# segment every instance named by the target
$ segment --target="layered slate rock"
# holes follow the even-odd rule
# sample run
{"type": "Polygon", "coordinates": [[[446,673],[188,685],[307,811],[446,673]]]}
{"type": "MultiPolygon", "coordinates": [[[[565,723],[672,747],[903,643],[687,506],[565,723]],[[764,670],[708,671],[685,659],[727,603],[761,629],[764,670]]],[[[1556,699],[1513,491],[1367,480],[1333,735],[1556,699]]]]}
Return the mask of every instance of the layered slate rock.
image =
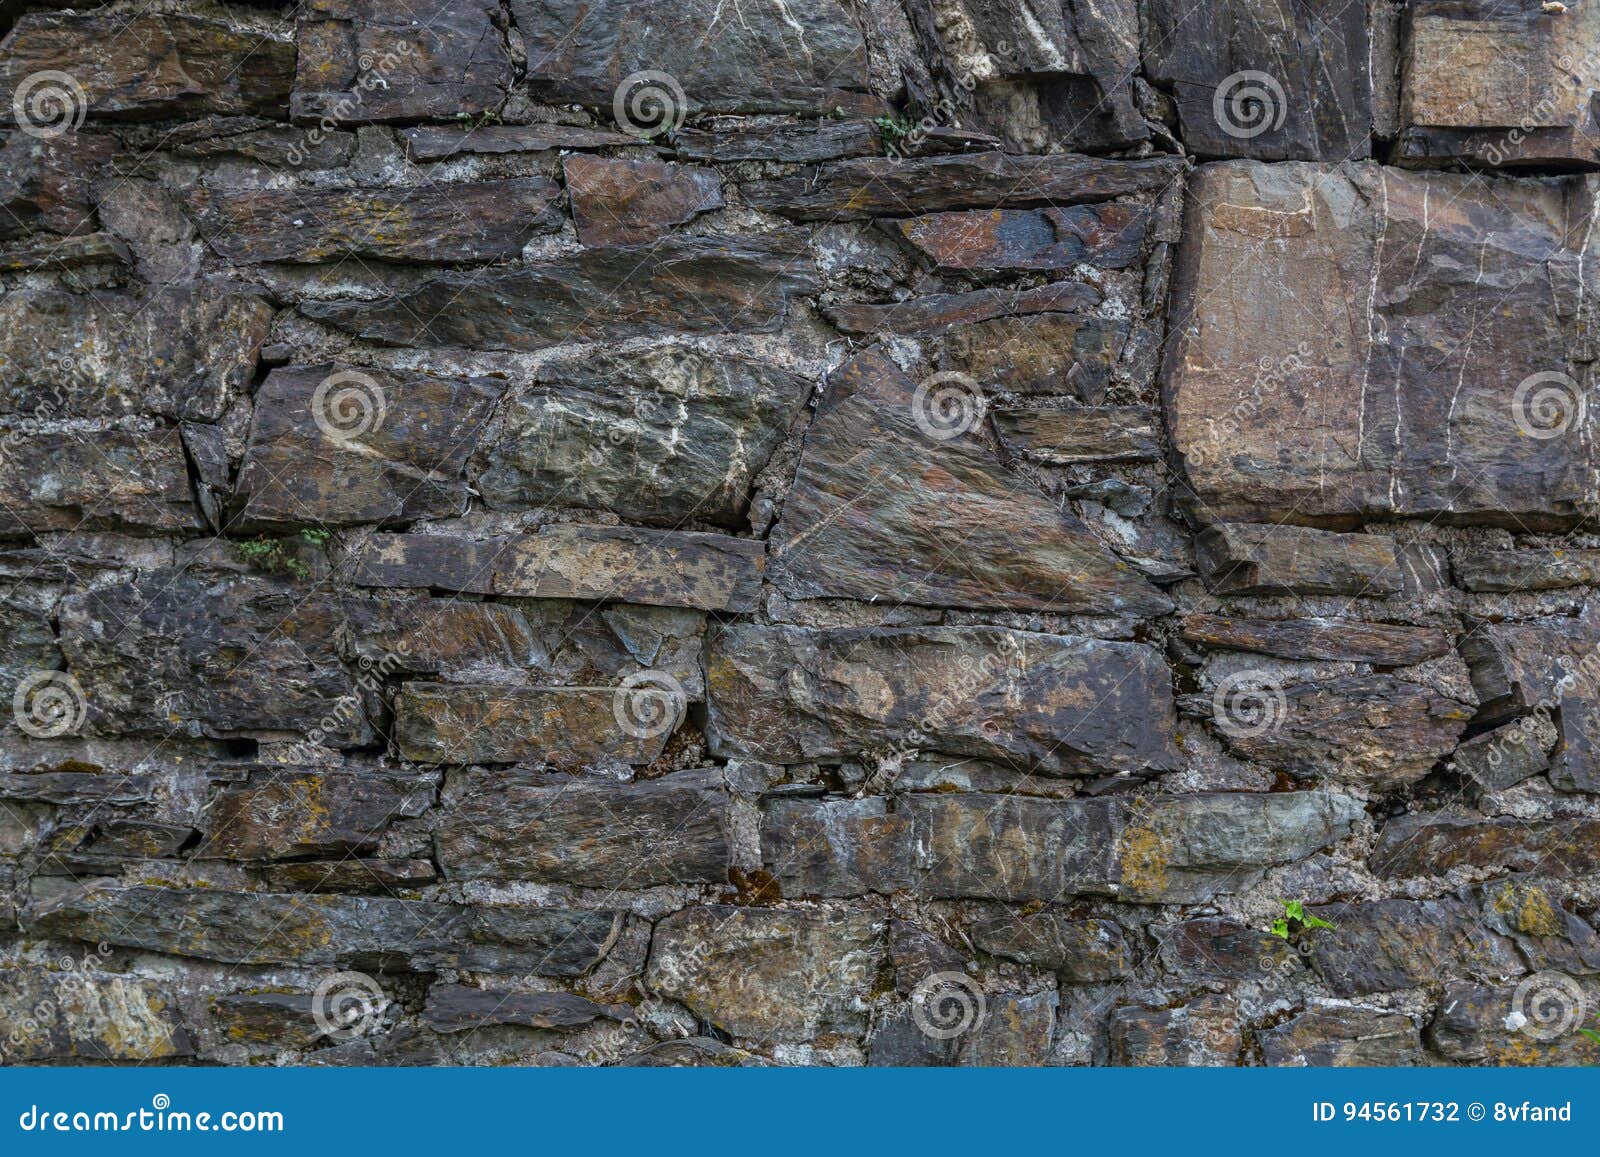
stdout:
{"type": "Polygon", "coordinates": [[[105,1062],[122,1061],[145,1062],[194,1055],[194,1045],[180,1018],[175,992],[168,986],[157,981],[74,968],[58,971],[31,968],[0,971],[0,1030],[6,1042],[6,1058],[12,1064],[51,1061],[105,1062]]]}
{"type": "Polygon", "coordinates": [[[432,684],[413,680],[406,683],[396,701],[394,747],[400,758],[431,764],[506,763],[533,762],[569,768],[607,762],[635,765],[649,764],[659,758],[683,706],[665,694],[646,703],[646,722],[654,721],[649,712],[664,712],[664,727],[627,726],[635,700],[625,688],[432,684]]]}
{"type": "Polygon", "coordinates": [[[980,273],[1069,270],[1083,263],[1110,269],[1126,268],[1140,256],[1149,222],[1149,211],[1133,206],[1115,203],[1034,210],[1001,209],[982,212],[940,213],[912,218],[898,223],[903,237],[941,271],[980,273]]]}
{"type": "Polygon", "coordinates": [[[903,890],[935,898],[981,898],[1018,902],[1046,902],[1077,895],[1112,895],[1131,902],[1197,902],[1250,885],[1266,866],[1302,859],[1345,836],[1362,809],[1348,797],[1310,792],[1255,795],[1226,793],[1145,801],[1064,800],[977,793],[918,793],[904,797],[889,814],[881,801],[780,800],[769,803],[762,829],[764,862],[786,895],[842,896],[903,890]]]}
{"type": "Polygon", "coordinates": [[[955,326],[965,326],[995,319],[1021,318],[1036,314],[1071,313],[1098,305],[1103,298],[1097,290],[1080,282],[1062,281],[1027,289],[1013,290],[989,288],[962,293],[927,294],[888,304],[836,303],[822,307],[838,329],[855,335],[882,332],[906,334],[937,334],[955,326]]]}
{"type": "Polygon", "coordinates": [[[1134,1006],[1116,1009],[1110,1020],[1110,1063],[1121,1066],[1210,1066],[1235,1064],[1243,1044],[1241,1015],[1236,1001],[1228,996],[1204,995],[1184,1007],[1162,1009],[1134,1006]]]}
{"type": "Polygon", "coordinates": [[[1322,1007],[1309,1009],[1259,1035],[1264,1059],[1268,1065],[1311,1067],[1410,1066],[1421,1062],[1421,1039],[1416,1025],[1408,1016],[1358,1008],[1322,1007]]]}
{"type": "Polygon", "coordinates": [[[1238,680],[1218,688],[1212,699],[1213,717],[1227,747],[1243,756],[1299,775],[1324,776],[1381,788],[1417,781],[1453,750],[1475,714],[1475,705],[1444,695],[1431,686],[1395,675],[1348,676],[1277,686],[1268,678],[1238,680]]]}
{"type": "Polygon", "coordinates": [[[144,298],[118,293],[75,294],[47,288],[24,288],[7,295],[0,306],[0,409],[40,418],[115,417],[139,413],[188,420],[213,421],[220,417],[231,400],[249,387],[274,312],[260,297],[221,287],[197,285],[160,290],[144,298]]]}
{"type": "Polygon", "coordinates": [[[474,471],[476,487],[490,508],[541,510],[553,504],[609,510],[637,523],[676,526],[689,518],[732,527],[743,517],[753,481],[796,419],[812,389],[808,380],[777,366],[727,354],[712,355],[688,348],[665,347],[627,355],[565,359],[537,369],[532,386],[519,391],[485,442],[474,471]]]}
{"type": "Polygon", "coordinates": [[[684,909],[657,922],[646,979],[649,988],[679,1002],[733,1037],[772,1041],[802,1041],[830,1032],[860,1033],[866,1027],[867,999],[886,952],[882,923],[869,913],[747,908],[722,905],[684,909]]]}
{"type": "Polygon", "coordinates": [[[640,254],[625,246],[595,249],[520,268],[442,275],[386,300],[302,303],[301,313],[368,339],[402,346],[458,346],[502,350],[534,350],[569,341],[590,341],[688,333],[767,332],[782,326],[790,296],[814,290],[814,275],[799,238],[787,232],[734,238],[697,237],[668,240],[640,254]]]}
{"type": "Polygon", "coordinates": [[[336,857],[374,852],[387,828],[397,818],[420,815],[432,803],[434,784],[430,779],[363,772],[353,773],[264,767],[252,773],[247,781],[221,787],[206,811],[207,833],[194,853],[198,857],[248,860],[319,856],[336,857]]]}
{"type": "Polygon", "coordinates": [[[1595,407],[1584,404],[1584,350],[1576,323],[1592,193],[1578,178],[1482,188],[1475,177],[1408,173],[1361,164],[1333,167],[1235,162],[1203,167],[1194,181],[1179,264],[1165,390],[1169,428],[1194,492],[1194,505],[1207,521],[1283,521],[1329,524],[1395,515],[1532,528],[1566,526],[1593,508],[1596,484],[1591,431],[1595,407]]]}
{"type": "Polygon", "coordinates": [[[513,1025],[544,1029],[576,1028],[602,1018],[616,1019],[614,1011],[593,1001],[566,992],[524,992],[477,989],[461,985],[438,984],[429,990],[422,1018],[429,1028],[442,1033],[465,1032],[492,1025],[513,1025]]]}
{"type": "Polygon", "coordinates": [[[245,731],[322,731],[333,741],[358,745],[370,735],[353,680],[337,655],[338,609],[286,581],[192,571],[153,572],[136,581],[116,583],[67,596],[59,610],[61,649],[85,691],[91,724],[132,733],[230,735],[245,731]]]}
{"type": "Polygon", "coordinates": [[[724,883],[730,861],[728,802],[719,768],[677,772],[657,779],[628,782],[470,769],[451,775],[445,796],[447,811],[436,836],[438,860],[448,879],[507,879],[631,889],[665,884],[724,883]]]}
{"type": "Polygon", "coordinates": [[[528,621],[518,609],[508,605],[443,598],[373,597],[348,596],[340,601],[357,661],[397,671],[455,675],[485,669],[517,669],[535,664],[538,647],[528,621]]]}
{"type": "Polygon", "coordinates": [[[1406,7],[1405,55],[1400,110],[1402,130],[1397,149],[1397,162],[1421,167],[1459,161],[1508,168],[1590,166],[1600,163],[1600,125],[1596,122],[1588,80],[1600,41],[1600,15],[1590,5],[1573,4],[1555,8],[1541,4],[1507,5],[1481,0],[1421,0],[1406,7]]]}
{"type": "Polygon", "coordinates": [[[1262,160],[1341,160],[1365,158],[1370,149],[1375,61],[1368,45],[1368,5],[1315,0],[1263,10],[1251,0],[1210,0],[1198,5],[1178,0],[1145,0],[1144,66],[1151,83],[1173,95],[1185,148],[1203,157],[1247,157],[1262,160]]]}
{"type": "Polygon", "coordinates": [[[175,429],[101,428],[32,433],[6,430],[11,443],[0,462],[0,536],[15,537],[32,532],[103,528],[166,532],[197,531],[203,526],[190,485],[181,438],[175,429]]]}
{"type": "Polygon", "coordinates": [[[603,129],[555,124],[516,125],[488,124],[472,124],[459,126],[422,125],[401,130],[408,154],[415,161],[443,160],[462,155],[495,155],[545,151],[553,149],[592,149],[637,144],[637,138],[603,129]]]}
{"type": "Polygon", "coordinates": [[[1089,462],[1135,462],[1156,460],[1161,454],[1159,419],[1148,409],[1136,406],[1109,406],[1064,410],[998,410],[992,414],[1001,442],[1009,452],[1032,461],[1053,465],[1067,465],[1089,462]]]}
{"type": "Polygon", "coordinates": [[[1250,927],[1234,919],[1219,917],[1206,917],[1167,925],[1153,926],[1151,930],[1159,946],[1159,956],[1163,965],[1173,976],[1186,981],[1217,981],[1260,980],[1271,974],[1293,975],[1303,970],[1300,955],[1288,942],[1263,929],[1250,927]]]}
{"type": "Polygon", "coordinates": [[[586,245],[638,245],[652,243],[699,214],[723,207],[721,180],[715,170],[652,160],[630,160],[572,154],[563,159],[563,170],[579,240],[586,245]]]}
{"type": "Polygon", "coordinates": [[[1449,979],[1494,979],[1520,975],[1525,967],[1510,941],[1485,927],[1470,904],[1452,897],[1431,901],[1395,899],[1330,905],[1307,910],[1334,925],[1332,930],[1320,929],[1311,935],[1312,960],[1317,970],[1336,996],[1347,997],[1405,989],[1449,979]]]}
{"type": "Polygon", "coordinates": [[[1235,595],[1308,594],[1382,596],[1399,592],[1403,581],[1392,539],[1376,535],[1341,534],[1290,525],[1221,524],[1206,528],[1196,539],[1196,556],[1214,593],[1235,595]]]}
{"type": "Polygon", "coordinates": [[[942,99],[962,108],[962,125],[1002,136],[1014,152],[1040,152],[1050,145],[1086,150],[1122,147],[1146,140],[1151,132],[1136,106],[1131,79],[1139,72],[1140,17],[1136,0],[1116,0],[1091,6],[1069,3],[1020,7],[995,0],[961,0],[946,5],[916,0],[907,5],[914,29],[937,59],[942,99]]]}
{"type": "MultiPolygon", "coordinates": [[[[62,242],[57,238],[39,238],[39,233],[79,236],[92,233],[96,223],[94,183],[104,173],[118,146],[113,136],[87,131],[75,131],[52,137],[41,137],[23,132],[9,132],[0,148],[0,240],[35,237],[50,243],[48,253],[55,254],[62,242]]],[[[39,262],[37,258],[24,267],[31,268],[39,262]]],[[[9,102],[3,112],[12,113],[9,102]]]]}
{"type": "Polygon", "coordinates": [[[1186,171],[1183,162],[1170,158],[1123,161],[1076,155],[1024,156],[988,152],[954,156],[898,158],[861,158],[808,167],[793,175],[742,183],[741,192],[750,204],[799,220],[859,220],[880,217],[908,217],[926,213],[967,209],[1059,208],[1165,191],[1186,171]]]}
{"type": "Polygon", "coordinates": [[[1438,876],[1462,866],[1477,868],[1500,867],[1558,878],[1581,877],[1600,870],[1600,820],[1582,817],[1529,822],[1515,817],[1481,818],[1424,814],[1397,817],[1383,826],[1371,857],[1372,869],[1382,876],[1438,876]]]}
{"type": "Polygon", "coordinates": [[[751,610],[759,594],[765,559],[764,543],[709,533],[652,531],[632,528],[559,524],[541,527],[537,533],[474,538],[440,534],[372,535],[354,564],[351,582],[376,587],[434,587],[463,592],[551,599],[613,600],[651,605],[738,611],[751,610]]]}
{"type": "Polygon", "coordinates": [[[834,374],[817,417],[807,435],[800,467],[773,538],[772,579],[791,598],[837,597],[980,608],[1025,608],[1084,613],[1154,615],[1170,607],[1168,599],[1101,543],[1081,520],[1005,469],[973,433],[934,428],[927,434],[936,404],[879,351],[864,352],[834,374]]]}
{"type": "Polygon", "coordinates": [[[1600,660],[1600,607],[1590,607],[1578,618],[1548,620],[1537,624],[1479,623],[1463,638],[1459,647],[1471,670],[1474,687],[1484,702],[1485,718],[1495,720],[1538,712],[1557,720],[1561,741],[1549,764],[1552,782],[1566,791],[1600,792],[1600,660]]]}
{"type": "MultiPolygon", "coordinates": [[[[965,374],[984,389],[997,389],[1017,394],[1067,396],[1091,403],[1101,402],[1128,341],[1130,326],[1126,320],[1070,313],[1043,313],[1031,316],[1007,317],[951,326],[944,338],[940,354],[940,369],[965,374]]],[[[1003,444],[1010,445],[1019,420],[1030,433],[1015,435],[1033,440],[1054,432],[1058,414],[1039,411],[1016,412],[993,410],[995,424],[1003,444]]],[[[1114,449],[1120,440],[1112,435],[1107,449],[1114,449]]]]}
{"type": "Polygon", "coordinates": [[[239,526],[311,523],[337,525],[446,517],[463,513],[468,500],[464,466],[504,385],[486,378],[446,378],[388,373],[332,364],[274,369],[257,391],[252,427],[233,492],[239,526]]]}
{"type": "Polygon", "coordinates": [[[203,188],[189,193],[188,203],[199,231],[217,253],[240,265],[267,262],[310,263],[358,259],[449,264],[503,260],[515,257],[535,234],[559,231],[562,217],[552,205],[561,190],[543,177],[362,189],[251,189],[203,188]]]}
{"type": "Polygon", "coordinates": [[[972,925],[973,944],[985,952],[1060,973],[1062,980],[1073,983],[1100,983],[1128,976],[1136,961],[1136,950],[1117,923],[1101,919],[1071,919],[1060,908],[1046,908],[1030,914],[988,917],[972,925]]]}
{"type": "Polygon", "coordinates": [[[1339,619],[1315,618],[1272,620],[1243,619],[1196,613],[1183,620],[1182,636],[1186,641],[1206,647],[1248,651],[1285,659],[1353,662],[1392,667],[1409,666],[1444,656],[1453,649],[1453,642],[1442,630],[1339,619]]]}
{"type": "Polygon", "coordinates": [[[1574,989],[1557,988],[1534,980],[1531,993],[1516,985],[1489,985],[1460,981],[1446,985],[1438,1009],[1426,1032],[1430,1044],[1453,1064],[1482,1063],[1498,1066],[1576,1066],[1600,1064],[1600,1043],[1576,1031],[1558,1032],[1562,1022],[1572,1020],[1572,992],[1577,992],[1579,1008],[1593,1008],[1600,991],[1593,982],[1577,982],[1567,977],[1574,989]],[[1533,1017],[1540,1012],[1555,1018],[1555,1023],[1542,1023],[1533,1017]],[[1546,1039],[1551,1029],[1558,1030],[1553,1039],[1546,1039]],[[1538,1001],[1550,1002],[1541,1010],[1538,1001]]]}
{"type": "Polygon", "coordinates": [[[508,97],[514,74],[509,48],[503,35],[501,8],[490,0],[415,0],[399,11],[382,0],[315,0],[300,7],[297,37],[299,49],[292,104],[294,119],[341,123],[473,116],[498,109],[508,97]]]}
{"type": "Polygon", "coordinates": [[[1468,591],[1499,593],[1562,589],[1600,584],[1600,550],[1558,548],[1550,550],[1507,550],[1460,552],[1451,556],[1451,570],[1456,583],[1468,591]]]}
{"type": "Polygon", "coordinates": [[[831,112],[837,105],[857,103],[867,86],[867,49],[853,15],[837,0],[796,0],[783,6],[736,10],[702,0],[687,4],[658,0],[602,0],[598,5],[572,0],[511,0],[510,11],[528,50],[528,80],[540,98],[575,102],[610,109],[620,89],[637,127],[658,132],[691,111],[739,113],[784,112],[831,112]],[[623,81],[640,72],[667,73],[672,83],[654,77],[625,87],[623,81]]]}
{"type": "Polygon", "coordinates": [[[749,755],[775,763],[836,762],[869,748],[919,749],[989,759],[1020,769],[1050,776],[1177,767],[1175,717],[1168,672],[1157,651],[1149,646],[981,627],[808,630],[794,627],[734,624],[715,631],[707,642],[708,732],[718,756],[749,755]]]}
{"type": "Polygon", "coordinates": [[[79,85],[91,114],[146,119],[213,113],[281,113],[286,108],[295,68],[296,46],[286,38],[234,26],[216,19],[180,14],[29,13],[20,17],[0,47],[0,107],[9,112],[26,79],[42,72],[66,73],[79,85]]]}
{"type": "Polygon", "coordinates": [[[563,976],[577,975],[599,961],[615,938],[617,917],[609,912],[543,908],[477,907],[383,897],[258,893],[121,884],[96,882],[32,909],[25,918],[33,932],[236,964],[273,963],[325,966],[354,961],[379,961],[420,971],[450,968],[563,976]]]}

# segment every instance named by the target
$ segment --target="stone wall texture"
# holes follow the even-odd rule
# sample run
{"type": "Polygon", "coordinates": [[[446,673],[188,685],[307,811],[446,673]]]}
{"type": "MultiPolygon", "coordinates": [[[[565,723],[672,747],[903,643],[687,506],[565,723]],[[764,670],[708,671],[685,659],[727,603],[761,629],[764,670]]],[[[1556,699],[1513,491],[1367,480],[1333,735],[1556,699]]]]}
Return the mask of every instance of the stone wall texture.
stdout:
{"type": "Polygon", "coordinates": [[[304,0],[0,2],[0,637],[0,1054],[7,1063],[707,1065],[1550,1065],[1599,1063],[1600,819],[1600,0],[304,0]]]}

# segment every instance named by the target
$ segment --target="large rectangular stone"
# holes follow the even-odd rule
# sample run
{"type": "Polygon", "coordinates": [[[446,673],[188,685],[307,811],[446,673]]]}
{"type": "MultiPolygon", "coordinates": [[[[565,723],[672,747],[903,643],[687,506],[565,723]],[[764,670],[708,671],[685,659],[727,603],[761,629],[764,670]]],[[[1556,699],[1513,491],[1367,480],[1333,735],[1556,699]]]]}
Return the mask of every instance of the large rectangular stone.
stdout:
{"type": "Polygon", "coordinates": [[[1525,969],[1510,940],[1485,928],[1470,905],[1453,897],[1427,901],[1400,899],[1333,904],[1307,910],[1334,927],[1316,930],[1310,937],[1311,960],[1331,990],[1340,997],[1351,997],[1436,984],[1451,979],[1494,979],[1520,975],[1525,969]]]}
{"type": "Polygon", "coordinates": [[[1585,405],[1588,346],[1578,321],[1584,269],[1600,239],[1579,224],[1589,219],[1597,190],[1584,178],[1487,184],[1475,176],[1401,171],[1367,164],[1332,166],[1230,162],[1201,168],[1193,182],[1176,281],[1166,383],[1168,423],[1200,512],[1207,521],[1278,521],[1331,525],[1400,515],[1532,529],[1567,527],[1595,509],[1594,405],[1585,405]]]}
{"type": "Polygon", "coordinates": [[[1514,817],[1483,818],[1426,813],[1396,817],[1383,825],[1369,861],[1374,872],[1382,877],[1443,876],[1458,868],[1501,868],[1552,878],[1583,878],[1600,870],[1600,819],[1581,817],[1530,821],[1514,817]]]}
{"type": "Polygon", "coordinates": [[[0,536],[15,537],[37,532],[88,529],[122,529],[166,531],[197,531],[203,526],[190,483],[182,442],[177,430],[101,429],[22,434],[0,430],[0,436],[13,440],[0,457],[0,536]]]}
{"type": "Polygon", "coordinates": [[[364,586],[438,588],[473,593],[534,598],[604,600],[716,610],[749,611],[759,595],[766,548],[760,541],[706,533],[653,531],[630,528],[559,524],[541,527],[537,533],[476,539],[447,535],[373,535],[354,564],[351,581],[364,586]]]}
{"type": "Polygon", "coordinates": [[[1168,669],[1157,650],[1151,646],[981,627],[810,630],[794,627],[731,623],[711,635],[707,660],[710,735],[713,752],[719,756],[750,755],[779,764],[853,759],[861,750],[886,746],[990,759],[1029,773],[1062,775],[1173,768],[1180,762],[1174,742],[1175,717],[1168,669]]]}
{"type": "Polygon", "coordinates": [[[1399,592],[1403,581],[1392,539],[1376,535],[1343,534],[1292,525],[1265,525],[1221,524],[1208,527],[1196,538],[1196,557],[1213,592],[1229,595],[1326,594],[1380,597],[1399,592]]]}
{"type": "Polygon", "coordinates": [[[623,687],[560,687],[436,684],[413,681],[405,683],[395,703],[394,747],[400,758],[434,764],[543,762],[559,767],[578,767],[601,763],[648,764],[659,758],[686,702],[669,691],[642,694],[623,687]],[[642,724],[632,724],[636,704],[643,705],[642,724]]]}
{"type": "Polygon", "coordinates": [[[659,778],[632,782],[477,769],[452,773],[446,786],[436,838],[437,859],[447,879],[527,880],[583,886],[634,889],[670,884],[726,883],[730,858],[728,802],[720,768],[681,771],[659,778]]]}

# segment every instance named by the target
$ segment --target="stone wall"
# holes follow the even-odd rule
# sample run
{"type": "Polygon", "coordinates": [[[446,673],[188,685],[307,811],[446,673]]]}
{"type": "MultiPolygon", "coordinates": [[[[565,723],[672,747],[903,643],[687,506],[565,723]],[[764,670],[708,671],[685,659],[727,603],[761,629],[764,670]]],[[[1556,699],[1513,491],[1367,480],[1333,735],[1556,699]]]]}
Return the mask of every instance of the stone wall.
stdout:
{"type": "Polygon", "coordinates": [[[14,710],[0,734],[0,1036],[8,1063],[421,1064],[1564,1064],[1600,1062],[1600,859],[1600,552],[1593,366],[1600,277],[1600,8],[1590,1],[1054,0],[407,0],[21,2],[0,4],[0,664],[14,710]]]}

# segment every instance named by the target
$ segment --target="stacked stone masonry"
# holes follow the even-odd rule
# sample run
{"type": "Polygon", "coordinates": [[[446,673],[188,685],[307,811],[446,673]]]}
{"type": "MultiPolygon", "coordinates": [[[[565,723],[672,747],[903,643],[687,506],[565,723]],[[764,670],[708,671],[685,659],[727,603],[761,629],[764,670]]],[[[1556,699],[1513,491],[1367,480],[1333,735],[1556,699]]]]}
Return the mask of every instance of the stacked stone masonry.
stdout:
{"type": "Polygon", "coordinates": [[[1101,0],[583,0],[20,0],[0,18],[0,694],[0,1055],[6,1063],[706,1065],[1552,1065],[1600,1063],[1600,932],[1600,208],[1600,4],[1592,0],[1101,0]]]}

